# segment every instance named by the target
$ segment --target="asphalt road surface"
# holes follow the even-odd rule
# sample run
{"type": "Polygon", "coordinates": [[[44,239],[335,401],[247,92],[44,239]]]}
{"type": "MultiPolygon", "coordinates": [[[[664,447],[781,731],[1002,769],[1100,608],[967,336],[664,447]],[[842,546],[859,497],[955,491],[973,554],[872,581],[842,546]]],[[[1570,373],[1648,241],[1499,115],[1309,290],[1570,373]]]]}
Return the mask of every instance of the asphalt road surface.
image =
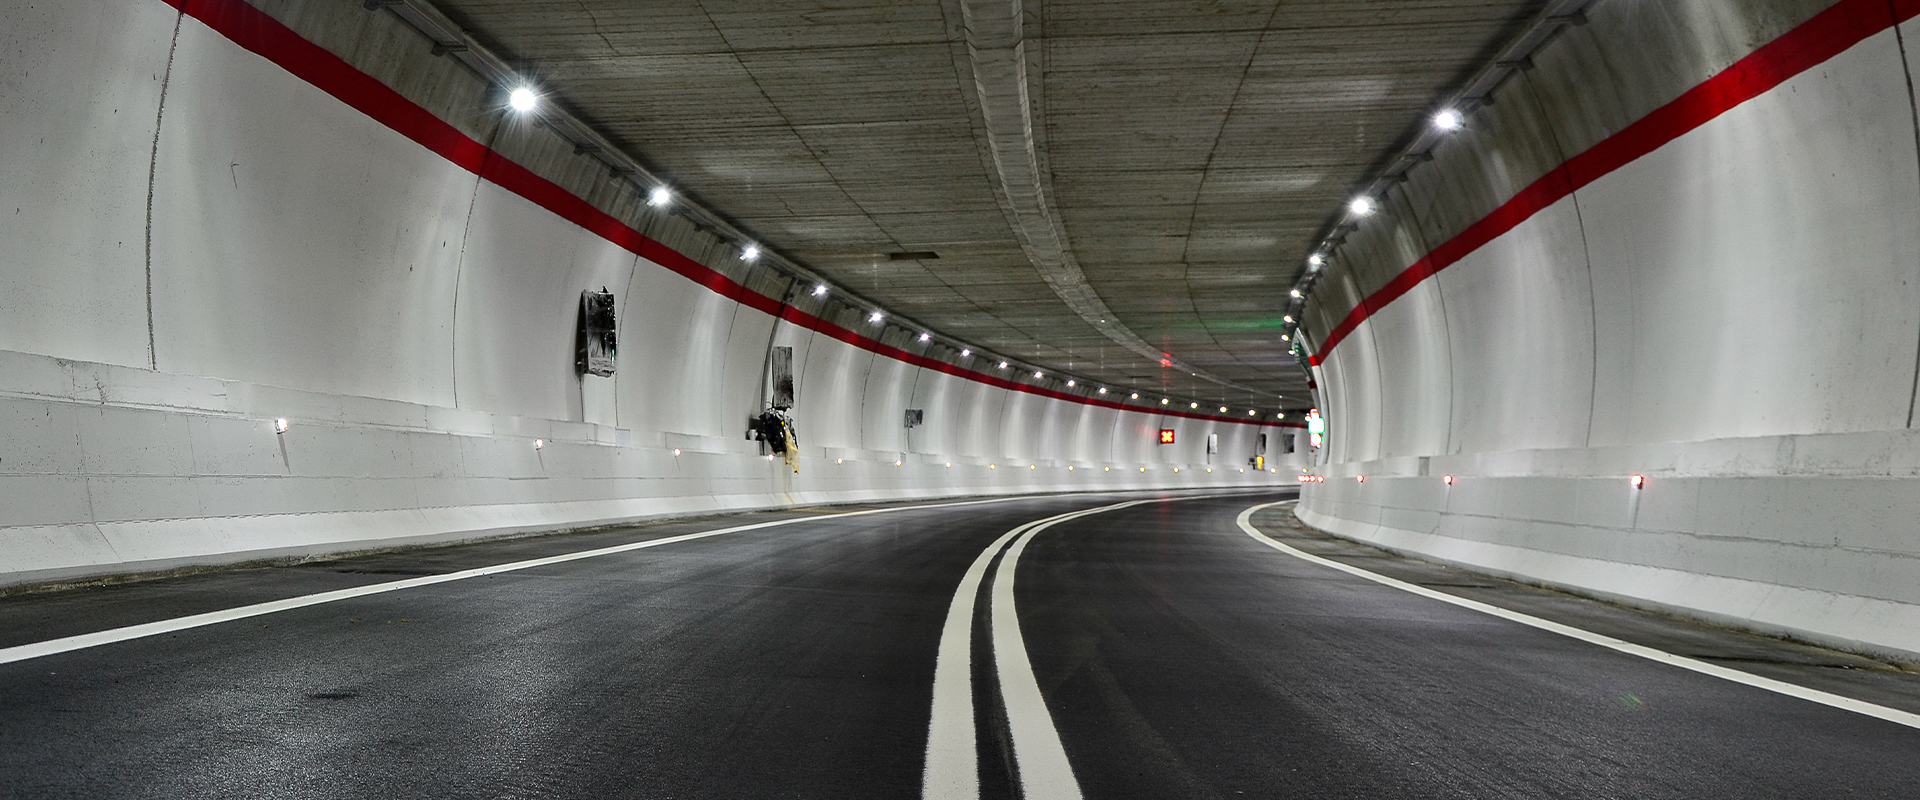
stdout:
{"type": "Polygon", "coordinates": [[[1005,798],[1920,798],[1920,730],[1900,721],[1920,710],[1920,676],[1872,660],[1631,610],[1382,553],[1302,529],[1288,513],[1288,492],[1234,496],[1078,495],[960,503],[827,508],[673,521],[613,530],[408,551],[0,597],[0,798],[1005,798]],[[1286,547],[1403,582],[1753,676],[1748,682],[1672,665],[1422,595],[1282,551],[1286,547]],[[1797,688],[1872,705],[1870,714],[1792,695],[1797,688]]]}

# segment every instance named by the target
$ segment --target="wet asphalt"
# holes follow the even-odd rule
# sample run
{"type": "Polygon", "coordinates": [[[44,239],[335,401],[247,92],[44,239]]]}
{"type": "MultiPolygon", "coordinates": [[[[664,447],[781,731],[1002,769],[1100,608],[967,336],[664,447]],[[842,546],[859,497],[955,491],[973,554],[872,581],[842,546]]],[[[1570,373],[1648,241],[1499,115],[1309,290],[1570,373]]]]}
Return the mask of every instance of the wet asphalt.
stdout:
{"type": "MultiPolygon", "coordinates": [[[[0,597],[0,647],[319,592],[781,518],[801,523],[379,594],[0,665],[0,798],[436,798],[440,797],[895,798],[918,796],[940,626],[962,573],[995,537],[1029,520],[1139,496],[1052,496],[843,518],[832,508],[673,521],[611,530],[415,550],[0,597]]],[[[1152,503],[1062,523],[1038,536],[1020,560],[1015,596],[1033,668],[1085,797],[1513,798],[1920,797],[1920,731],[1654,663],[1368,582],[1280,554],[1240,532],[1233,518],[1250,505],[1291,497],[1291,492],[1152,503]]],[[[1253,517],[1262,530],[1297,547],[1395,577],[1674,652],[1910,711],[1920,711],[1920,675],[1860,657],[1694,623],[1407,559],[1316,534],[1278,508],[1253,517]]],[[[979,634],[975,634],[983,797],[1011,797],[1017,780],[979,634]]]]}

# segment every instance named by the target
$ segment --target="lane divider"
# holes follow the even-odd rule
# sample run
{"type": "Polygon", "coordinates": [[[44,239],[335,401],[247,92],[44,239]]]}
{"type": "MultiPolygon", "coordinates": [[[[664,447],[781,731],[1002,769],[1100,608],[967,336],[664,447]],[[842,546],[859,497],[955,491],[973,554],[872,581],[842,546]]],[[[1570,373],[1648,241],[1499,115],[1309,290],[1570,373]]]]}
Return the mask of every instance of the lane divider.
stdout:
{"type": "Polygon", "coordinates": [[[922,791],[924,800],[977,800],[980,795],[977,730],[972,681],[972,631],[982,583],[995,556],[1007,551],[994,572],[989,611],[990,637],[996,677],[1007,716],[1022,797],[1052,800],[1078,800],[1082,795],[1037,681],[1019,624],[1013,591],[1018,562],[1028,543],[1038,534],[1055,525],[1085,517],[1149,503],[1218,498],[1244,492],[1169,498],[1149,498],[1070,512],[1025,523],[1000,536],[979,554],[957,587],[946,617],[937,656],[922,791]]]}
{"type": "Polygon", "coordinates": [[[1240,528],[1257,541],[1290,556],[1400,590],[1596,645],[1622,653],[1748,686],[1883,720],[1908,727],[1920,729],[1920,715],[1734,669],[1652,648],[1523,613],[1431,589],[1299,550],[1265,535],[1250,523],[1251,516],[1258,511],[1294,502],[1290,500],[1253,506],[1240,513],[1236,521],[1240,528]]]}
{"type": "Polygon", "coordinates": [[[948,508],[1031,499],[1028,495],[1011,497],[873,509],[765,522],[674,536],[552,556],[295,597],[16,646],[0,649],[0,664],[4,664],[248,618],[356,598],[604,556],[730,534],[796,524],[905,511],[948,508]]]}

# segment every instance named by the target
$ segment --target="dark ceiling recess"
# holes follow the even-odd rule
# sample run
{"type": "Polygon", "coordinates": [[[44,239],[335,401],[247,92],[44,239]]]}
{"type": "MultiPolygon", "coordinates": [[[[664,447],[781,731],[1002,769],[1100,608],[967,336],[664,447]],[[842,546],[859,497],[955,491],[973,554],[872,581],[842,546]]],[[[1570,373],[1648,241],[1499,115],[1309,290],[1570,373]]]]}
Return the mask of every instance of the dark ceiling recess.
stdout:
{"type": "Polygon", "coordinates": [[[934,260],[940,258],[936,252],[928,251],[906,251],[904,252],[894,252],[889,254],[889,259],[897,261],[906,260],[934,260]]]}

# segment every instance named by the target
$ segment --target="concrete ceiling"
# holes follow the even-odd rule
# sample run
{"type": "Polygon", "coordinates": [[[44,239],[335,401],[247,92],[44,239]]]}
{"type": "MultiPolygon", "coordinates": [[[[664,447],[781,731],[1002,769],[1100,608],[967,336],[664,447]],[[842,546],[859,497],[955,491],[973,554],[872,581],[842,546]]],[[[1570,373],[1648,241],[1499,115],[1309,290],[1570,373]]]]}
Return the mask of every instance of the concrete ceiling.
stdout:
{"type": "Polygon", "coordinates": [[[703,204],[790,258],[946,336],[1085,379],[1248,406],[1302,408],[1309,404],[1305,376],[1279,339],[1290,287],[1313,240],[1353,188],[1366,182],[1395,145],[1411,137],[1436,100],[1490,60],[1541,6],[1540,0],[892,0],[438,0],[436,4],[480,40],[537,77],[556,100],[703,204]]]}

